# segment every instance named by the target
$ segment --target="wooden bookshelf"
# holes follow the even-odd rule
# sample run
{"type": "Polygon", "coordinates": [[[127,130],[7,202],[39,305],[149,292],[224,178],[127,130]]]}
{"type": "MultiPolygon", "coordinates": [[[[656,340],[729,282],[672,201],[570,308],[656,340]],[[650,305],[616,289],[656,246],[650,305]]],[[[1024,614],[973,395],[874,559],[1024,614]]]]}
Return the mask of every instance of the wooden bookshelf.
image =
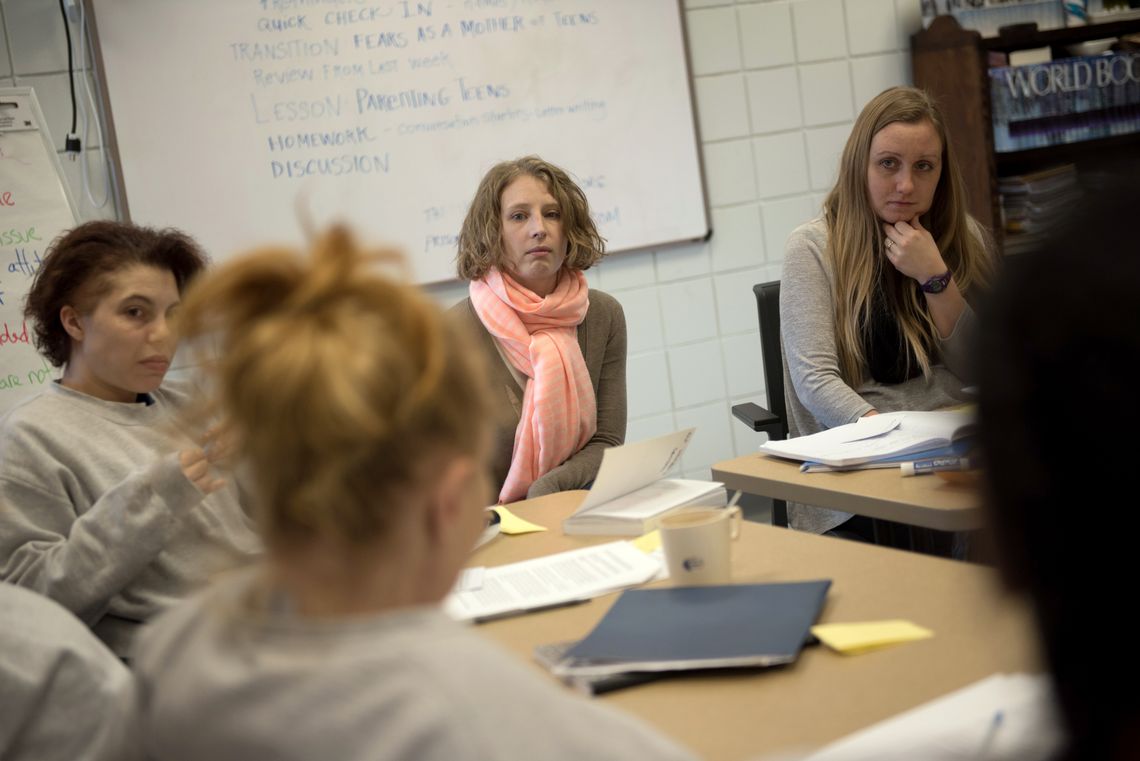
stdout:
{"type": "Polygon", "coordinates": [[[995,153],[987,56],[992,51],[1004,52],[1050,46],[1056,59],[1068,56],[1065,46],[1078,42],[1115,37],[1140,32],[1140,18],[1059,29],[982,37],[977,31],[962,29],[952,16],[938,16],[927,28],[912,35],[912,72],[915,85],[924,88],[938,99],[946,116],[951,137],[969,195],[969,212],[992,231],[1000,246],[1003,238],[998,183],[999,177],[1036,170],[1063,163],[1077,163],[1078,168],[1112,163],[1124,156],[1140,156],[1140,133],[1005,153],[995,153]]]}

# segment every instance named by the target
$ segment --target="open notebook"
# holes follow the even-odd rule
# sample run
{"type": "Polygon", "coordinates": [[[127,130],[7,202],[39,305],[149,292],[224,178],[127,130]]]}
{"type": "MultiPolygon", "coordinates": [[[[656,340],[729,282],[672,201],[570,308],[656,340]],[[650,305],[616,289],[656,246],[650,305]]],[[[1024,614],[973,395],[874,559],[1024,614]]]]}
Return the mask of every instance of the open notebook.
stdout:
{"type": "Polygon", "coordinates": [[[724,506],[728,499],[723,483],[664,477],[674,466],[692,438],[695,428],[688,428],[669,434],[605,450],[598,474],[586,498],[573,514],[563,521],[563,533],[639,536],[653,529],[661,516],[690,505],[724,506]]]}

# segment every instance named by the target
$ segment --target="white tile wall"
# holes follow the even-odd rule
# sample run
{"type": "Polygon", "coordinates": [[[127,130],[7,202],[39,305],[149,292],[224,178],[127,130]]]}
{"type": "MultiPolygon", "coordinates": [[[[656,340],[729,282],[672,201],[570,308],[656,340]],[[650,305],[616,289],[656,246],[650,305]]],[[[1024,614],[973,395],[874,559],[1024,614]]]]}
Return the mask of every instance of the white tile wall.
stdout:
{"type": "Polygon", "coordinates": [[[896,49],[898,37],[894,0],[845,0],[849,49],[852,55],[892,51],[896,49]]]}
{"type": "Polygon", "coordinates": [[[750,69],[795,63],[795,55],[791,8],[790,4],[785,2],[764,2],[744,5],[737,9],[742,44],[744,65],[750,69]]]}
{"type": "Polygon", "coordinates": [[[749,72],[747,78],[749,108],[752,132],[756,134],[760,134],[796,128],[802,124],[799,82],[796,69],[793,65],[778,68],[749,72]]]}
{"type": "MultiPolygon", "coordinates": [[[[14,71],[17,75],[67,71],[68,56],[66,35],[58,2],[43,0],[3,0],[2,6],[14,71]]],[[[77,39],[77,28],[72,24],[73,39],[77,39]]]]}
{"type": "Polygon", "coordinates": [[[753,266],[758,261],[765,260],[765,249],[759,204],[745,204],[743,205],[713,209],[711,216],[714,233],[710,241],[712,267],[715,272],[720,272],[753,266]]]}
{"type": "Polygon", "coordinates": [[[843,4],[842,0],[799,0],[792,3],[797,55],[798,62],[819,61],[846,57],[847,51],[843,4]]]}
{"type": "MultiPolygon", "coordinates": [[[[744,400],[766,403],[751,285],[779,277],[785,239],[793,227],[814,216],[834,174],[836,159],[856,114],[866,100],[889,85],[909,83],[909,36],[922,26],[918,0],[684,0],[685,16],[713,231],[709,243],[614,255],[586,274],[592,285],[612,293],[624,306],[629,327],[629,441],[639,440],[694,424],[699,430],[676,473],[706,478],[710,464],[754,449],[764,439],[730,417],[730,405],[744,400]]],[[[55,0],[0,0],[0,85],[34,85],[60,148],[70,117],[62,20],[55,0]]],[[[80,162],[64,159],[65,171],[85,219],[113,215],[111,208],[97,209],[87,202],[78,182],[80,162]]],[[[467,295],[463,284],[443,283],[427,288],[442,304],[449,305],[467,295]]],[[[98,151],[86,152],[92,170],[102,169],[98,151]]]]}
{"type": "Polygon", "coordinates": [[[694,88],[696,99],[701,139],[708,142],[731,138],[747,137],[750,133],[749,124],[748,102],[745,96],[744,79],[740,72],[730,74],[697,78],[694,88]]]}
{"type": "Polygon", "coordinates": [[[800,78],[803,97],[804,123],[809,126],[848,121],[853,120],[852,95],[848,60],[841,60],[800,66],[800,78]]]}
{"type": "Polygon", "coordinates": [[[685,408],[725,398],[726,393],[720,342],[716,340],[675,347],[667,351],[675,406],[678,412],[685,408]]]}
{"type": "Polygon", "coordinates": [[[669,346],[715,337],[718,333],[716,321],[716,309],[711,278],[703,278],[667,284],[659,287],[662,310],[664,333],[669,346]]]}
{"type": "Polygon", "coordinates": [[[807,195],[763,203],[762,210],[765,229],[765,237],[769,261],[782,261],[785,242],[791,231],[800,224],[812,218],[817,213],[818,205],[807,195]]]}
{"type": "Polygon", "coordinates": [[[691,11],[687,15],[687,31],[690,50],[692,74],[697,75],[704,75],[738,71],[741,67],[741,59],[739,38],[735,9],[730,7],[691,11]]]}
{"type": "Polygon", "coordinates": [[[751,142],[746,139],[715,143],[705,143],[703,153],[710,206],[724,206],[756,199],[756,181],[752,166],[751,142]]]}
{"type": "Polygon", "coordinates": [[[665,352],[659,352],[647,354],[630,354],[627,364],[627,386],[638,389],[638,393],[628,395],[628,416],[635,418],[672,413],[673,405],[668,367],[665,352]]]}
{"type": "Polygon", "coordinates": [[[722,338],[722,350],[725,362],[727,381],[727,391],[731,397],[746,397],[760,404],[765,387],[760,349],[760,339],[758,331],[722,338]]]}
{"type": "Polygon", "coordinates": [[[851,59],[854,100],[857,108],[861,109],[869,100],[887,88],[901,83],[911,84],[911,76],[909,54],[895,52],[851,59]]]}
{"type": "Polygon", "coordinates": [[[798,130],[794,132],[766,135],[753,138],[753,153],[755,164],[757,190],[760,198],[767,198],[794,193],[802,193],[809,189],[807,159],[805,154],[803,133],[798,130]]]}
{"type": "Polygon", "coordinates": [[[664,348],[664,338],[661,322],[661,311],[658,299],[658,289],[654,287],[635,290],[615,292],[614,295],[622,305],[627,325],[627,346],[629,354],[664,348]]]}
{"type": "Polygon", "coordinates": [[[687,243],[665,249],[657,253],[657,273],[659,281],[667,281],[691,277],[708,273],[710,269],[710,248],[708,243],[687,243]]]}
{"type": "Polygon", "coordinates": [[[807,154],[809,160],[811,189],[818,191],[829,191],[836,179],[838,166],[842,151],[850,132],[852,124],[844,123],[835,126],[809,129],[805,131],[807,154]]]}
{"type": "MultiPolygon", "coordinates": [[[[764,282],[766,276],[764,270],[756,269],[717,276],[714,280],[720,330],[720,335],[727,335],[758,330],[757,310],[752,287],[755,283],[764,282]]],[[[732,380],[730,375],[728,387],[732,388],[732,380]]]]}

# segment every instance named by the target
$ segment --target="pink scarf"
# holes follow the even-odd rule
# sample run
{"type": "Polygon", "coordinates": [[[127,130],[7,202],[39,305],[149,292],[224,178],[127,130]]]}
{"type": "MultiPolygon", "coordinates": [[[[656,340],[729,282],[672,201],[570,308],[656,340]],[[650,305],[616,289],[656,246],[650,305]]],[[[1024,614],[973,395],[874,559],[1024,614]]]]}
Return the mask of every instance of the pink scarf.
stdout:
{"type": "Polygon", "coordinates": [[[568,270],[563,272],[554,291],[543,299],[495,268],[480,280],[470,282],[470,297],[476,313],[514,367],[527,378],[519,423],[516,431],[510,468],[499,496],[500,504],[526,498],[529,487],[537,479],[559,465],[584,446],[596,432],[597,422],[596,398],[578,341],[576,328],[585,318],[589,306],[587,281],[582,271],[568,270]]]}

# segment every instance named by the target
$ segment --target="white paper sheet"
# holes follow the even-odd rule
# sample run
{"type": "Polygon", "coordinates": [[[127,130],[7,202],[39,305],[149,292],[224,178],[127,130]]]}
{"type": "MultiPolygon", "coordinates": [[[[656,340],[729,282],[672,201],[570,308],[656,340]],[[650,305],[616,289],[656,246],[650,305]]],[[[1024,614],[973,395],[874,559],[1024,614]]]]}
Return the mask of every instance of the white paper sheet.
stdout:
{"type": "Polygon", "coordinates": [[[614,590],[641,584],[654,578],[660,571],[660,560],[635,548],[627,541],[619,541],[542,557],[531,560],[485,569],[481,588],[476,589],[454,590],[444,602],[444,611],[456,620],[480,620],[586,600],[614,590]]]}

